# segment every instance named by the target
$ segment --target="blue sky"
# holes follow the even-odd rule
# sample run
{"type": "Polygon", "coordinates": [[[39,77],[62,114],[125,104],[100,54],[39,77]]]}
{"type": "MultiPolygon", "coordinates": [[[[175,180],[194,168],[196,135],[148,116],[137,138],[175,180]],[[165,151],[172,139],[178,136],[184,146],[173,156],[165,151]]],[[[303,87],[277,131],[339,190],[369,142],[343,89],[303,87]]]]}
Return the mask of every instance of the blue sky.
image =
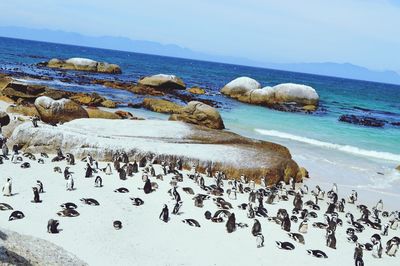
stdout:
{"type": "Polygon", "coordinates": [[[106,35],[128,37],[134,39],[155,41],[166,44],[172,43],[198,51],[212,54],[244,57],[259,61],[281,63],[312,62],[347,62],[378,70],[394,70],[400,73],[400,1],[378,0],[336,0],[324,1],[310,0],[306,1],[292,0],[202,0],[197,1],[187,0],[106,0],[14,0],[0,2],[0,26],[17,26],[68,31],[95,36],[106,35]]]}

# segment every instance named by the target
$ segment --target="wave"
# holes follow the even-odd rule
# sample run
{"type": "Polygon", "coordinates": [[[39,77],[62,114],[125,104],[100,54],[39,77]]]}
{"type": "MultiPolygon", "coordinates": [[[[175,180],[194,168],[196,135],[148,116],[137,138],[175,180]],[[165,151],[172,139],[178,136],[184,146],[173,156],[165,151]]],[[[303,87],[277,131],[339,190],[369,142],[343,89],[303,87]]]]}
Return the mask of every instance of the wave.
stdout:
{"type": "Polygon", "coordinates": [[[372,150],[368,150],[348,145],[344,145],[326,142],[287,133],[274,130],[255,129],[255,131],[263,135],[282,138],[296,141],[320,147],[336,150],[353,154],[358,155],[387,160],[399,162],[400,160],[400,155],[387,152],[383,152],[372,150]]]}

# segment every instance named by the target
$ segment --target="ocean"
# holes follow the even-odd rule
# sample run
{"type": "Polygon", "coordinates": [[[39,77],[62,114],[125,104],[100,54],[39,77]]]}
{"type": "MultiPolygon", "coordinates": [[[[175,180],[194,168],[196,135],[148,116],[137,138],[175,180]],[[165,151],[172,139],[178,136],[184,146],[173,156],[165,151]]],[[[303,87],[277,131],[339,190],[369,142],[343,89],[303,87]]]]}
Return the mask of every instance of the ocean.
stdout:
{"type": "MultiPolygon", "coordinates": [[[[137,81],[139,77],[161,73],[177,75],[183,79],[188,86],[202,86],[209,94],[199,97],[213,100],[217,102],[227,129],[251,137],[281,143],[290,149],[295,160],[309,169],[311,176],[319,177],[315,179],[328,184],[333,180],[350,189],[355,187],[368,189],[389,195],[400,197],[397,191],[400,187],[400,174],[393,169],[400,164],[400,126],[387,125],[383,128],[366,127],[341,122],[337,120],[343,114],[366,115],[392,122],[400,122],[400,85],[394,85],[298,73],[251,67],[150,55],[118,51],[5,38],[0,38],[0,72],[16,75],[23,73],[34,76],[49,76],[53,80],[41,80],[37,82],[72,91],[95,92],[114,100],[125,102],[138,102],[143,96],[82,82],[82,76],[103,79],[112,79],[116,77],[122,81],[137,81]],[[319,111],[314,114],[289,113],[272,110],[261,106],[254,106],[238,102],[223,96],[218,91],[227,83],[238,76],[247,76],[255,79],[265,86],[271,86],[287,82],[298,83],[312,86],[319,93],[321,106],[319,111]],[[119,64],[124,72],[118,76],[103,74],[59,71],[35,67],[36,63],[54,58],[84,57],[119,64]]],[[[125,107],[128,111],[148,117],[164,119],[168,116],[125,107]]]]}

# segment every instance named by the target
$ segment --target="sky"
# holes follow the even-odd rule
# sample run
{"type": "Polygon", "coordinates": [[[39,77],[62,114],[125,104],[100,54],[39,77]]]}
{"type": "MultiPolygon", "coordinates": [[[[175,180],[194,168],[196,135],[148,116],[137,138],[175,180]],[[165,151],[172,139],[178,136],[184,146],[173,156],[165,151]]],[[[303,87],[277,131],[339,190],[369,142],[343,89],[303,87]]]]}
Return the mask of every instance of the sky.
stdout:
{"type": "Polygon", "coordinates": [[[11,26],[68,31],[94,36],[122,36],[137,40],[148,40],[167,44],[171,43],[197,51],[217,55],[241,57],[263,62],[286,63],[329,62],[343,63],[347,62],[376,70],[393,70],[400,73],[400,0],[279,0],[144,0],[11,0],[0,0],[0,26],[11,26]]]}

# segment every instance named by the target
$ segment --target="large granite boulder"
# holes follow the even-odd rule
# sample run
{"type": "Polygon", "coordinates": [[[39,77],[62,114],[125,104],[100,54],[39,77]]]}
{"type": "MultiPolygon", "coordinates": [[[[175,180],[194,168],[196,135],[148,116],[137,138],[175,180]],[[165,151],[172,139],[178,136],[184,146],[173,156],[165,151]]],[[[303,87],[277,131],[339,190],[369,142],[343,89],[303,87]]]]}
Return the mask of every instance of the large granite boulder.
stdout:
{"type": "Polygon", "coordinates": [[[45,86],[37,85],[25,84],[27,83],[16,81],[10,81],[5,87],[2,91],[1,91],[3,95],[8,97],[14,100],[16,100],[20,98],[25,99],[33,99],[41,95],[46,91],[46,87],[45,86]]]}
{"type": "Polygon", "coordinates": [[[163,90],[170,90],[179,89],[183,90],[187,88],[184,82],[178,77],[174,75],[157,74],[157,75],[150,76],[142,78],[138,81],[138,85],[152,87],[163,90]]]}
{"type": "Polygon", "coordinates": [[[121,69],[118,65],[114,64],[110,64],[105,62],[97,62],[97,61],[85,58],[72,58],[65,60],[54,58],[46,62],[39,63],[39,65],[51,68],[56,68],[66,70],[72,70],[83,71],[96,72],[103,73],[118,74],[122,73],[121,69]]]}
{"type": "Polygon", "coordinates": [[[312,87],[300,84],[286,83],[277,85],[273,87],[267,87],[261,88],[260,84],[255,80],[247,77],[240,77],[228,83],[221,89],[221,93],[230,97],[246,103],[261,105],[284,111],[297,111],[312,112],[316,110],[319,103],[319,97],[316,91],[312,87]]]}
{"type": "Polygon", "coordinates": [[[70,152],[74,154],[76,158],[84,158],[88,153],[100,160],[109,162],[116,151],[125,151],[131,159],[139,160],[145,157],[149,157],[154,164],[163,161],[174,161],[178,158],[182,160],[185,169],[190,169],[194,164],[200,172],[204,172],[207,167],[211,167],[213,171],[222,171],[230,178],[239,178],[242,173],[259,183],[261,176],[266,176],[269,184],[275,184],[281,181],[289,182],[290,178],[294,177],[298,181],[302,181],[302,174],[297,164],[291,157],[289,150],[284,146],[269,142],[249,139],[224,130],[216,130],[176,121],[148,120],[115,120],[93,119],[77,119],[55,127],[48,125],[42,125],[37,128],[32,127],[30,123],[19,125],[14,131],[9,141],[10,145],[19,144],[24,151],[37,153],[42,152],[54,153],[57,147],[62,149],[64,153],[70,152]]]}
{"type": "Polygon", "coordinates": [[[52,124],[63,123],[76,119],[83,118],[89,118],[87,111],[78,104],[71,100],[67,99],[54,100],[46,96],[41,96],[36,99],[34,104],[37,110],[42,121],[46,123],[52,124]]]}
{"type": "Polygon", "coordinates": [[[187,106],[182,109],[180,113],[174,114],[170,116],[169,120],[182,121],[188,123],[195,124],[207,127],[213,129],[225,129],[224,124],[222,119],[218,111],[214,108],[206,104],[196,101],[190,101],[187,106]]]}
{"type": "Polygon", "coordinates": [[[0,111],[0,127],[2,127],[8,125],[10,122],[10,118],[8,114],[6,112],[0,111]]]}
{"type": "Polygon", "coordinates": [[[143,107],[152,111],[162,113],[173,114],[178,113],[182,111],[183,106],[177,104],[166,100],[151,98],[146,98],[143,100],[142,107],[143,107]]]}

